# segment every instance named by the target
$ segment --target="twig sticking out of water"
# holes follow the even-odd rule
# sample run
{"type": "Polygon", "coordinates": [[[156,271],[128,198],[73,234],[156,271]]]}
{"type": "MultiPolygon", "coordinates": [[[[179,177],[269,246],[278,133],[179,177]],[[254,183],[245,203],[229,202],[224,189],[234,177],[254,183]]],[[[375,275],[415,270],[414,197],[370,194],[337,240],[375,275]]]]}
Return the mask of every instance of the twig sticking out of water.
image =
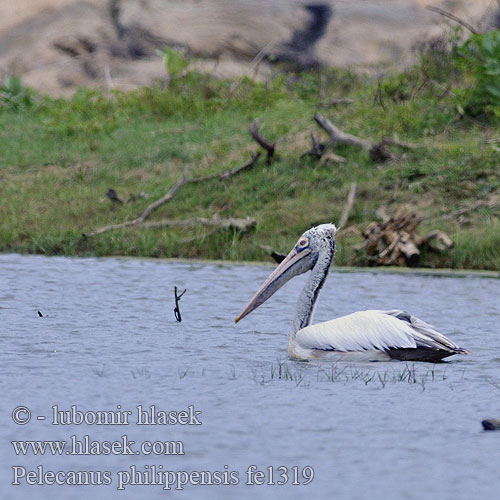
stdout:
{"type": "Polygon", "coordinates": [[[174,291],[175,303],[174,314],[177,321],[181,323],[182,319],[179,306],[179,302],[183,295],[186,293],[187,289],[185,289],[182,293],[178,294],[178,290],[176,286],[174,286],[174,291]]]}

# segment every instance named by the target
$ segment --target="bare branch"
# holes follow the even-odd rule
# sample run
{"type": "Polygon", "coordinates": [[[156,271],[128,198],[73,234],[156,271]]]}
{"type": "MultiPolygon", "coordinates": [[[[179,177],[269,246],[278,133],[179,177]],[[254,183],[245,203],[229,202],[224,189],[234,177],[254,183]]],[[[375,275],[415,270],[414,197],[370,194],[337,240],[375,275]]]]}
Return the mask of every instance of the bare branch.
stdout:
{"type": "Polygon", "coordinates": [[[208,227],[215,227],[223,229],[235,229],[242,232],[246,232],[256,226],[256,220],[252,218],[248,217],[244,219],[236,218],[210,218],[194,217],[196,218],[183,219],[179,220],[173,219],[164,219],[157,221],[146,222],[139,225],[143,228],[183,227],[187,227],[197,225],[208,227]]]}
{"type": "Polygon", "coordinates": [[[368,140],[344,132],[334,125],[325,117],[319,113],[315,113],[314,118],[318,125],[326,131],[330,137],[332,145],[339,144],[344,144],[356,146],[369,151],[371,161],[381,161],[394,160],[396,157],[387,147],[384,141],[375,144],[368,140]]]}
{"type": "Polygon", "coordinates": [[[350,189],[348,196],[346,205],[345,206],[339,222],[338,229],[341,230],[345,225],[349,217],[355,201],[357,192],[357,187],[356,183],[352,183],[350,189]]]}
{"type": "Polygon", "coordinates": [[[470,24],[462,19],[453,14],[438,7],[432,6],[426,6],[427,10],[434,12],[447,18],[454,21],[465,28],[469,31],[474,34],[480,34],[480,32],[470,24]]]}
{"type": "Polygon", "coordinates": [[[191,167],[187,167],[175,185],[171,188],[169,192],[159,199],[148,206],[144,212],[136,219],[131,220],[116,224],[104,226],[88,233],[83,233],[83,237],[86,238],[107,232],[112,230],[135,226],[143,224],[146,218],[155,210],[170,200],[186,182],[186,177],[189,172],[191,167]]]}
{"type": "Polygon", "coordinates": [[[262,153],[258,152],[256,153],[252,153],[251,159],[246,162],[242,165],[233,169],[229,169],[219,174],[210,175],[210,176],[194,178],[187,181],[187,183],[193,184],[207,181],[215,179],[224,180],[236,175],[245,170],[249,169],[254,166],[257,161],[260,157],[262,153]]]}
{"type": "MultiPolygon", "coordinates": [[[[83,237],[86,238],[104,233],[112,230],[138,226],[149,227],[156,227],[181,225],[182,221],[162,221],[150,223],[145,222],[152,212],[172,199],[179,190],[186,184],[203,182],[215,179],[225,180],[253,166],[257,161],[261,153],[255,153],[250,160],[241,166],[234,169],[229,169],[220,174],[216,174],[212,176],[190,179],[186,179],[192,167],[187,167],[175,185],[165,195],[148,206],[138,218],[120,223],[101,227],[87,233],[83,233],[83,237]]],[[[188,222],[193,219],[187,219],[188,222]]],[[[230,219],[234,221],[239,219],[230,219]]],[[[202,224],[204,222],[197,222],[202,224]]]]}
{"type": "Polygon", "coordinates": [[[339,143],[343,144],[354,145],[362,148],[368,150],[372,148],[373,144],[369,141],[350,134],[346,133],[342,131],[334,125],[325,117],[321,113],[317,113],[313,116],[318,125],[326,131],[330,137],[332,143],[335,144],[339,143]]]}
{"type": "Polygon", "coordinates": [[[181,176],[176,184],[171,188],[169,192],[159,199],[147,207],[143,213],[138,219],[142,221],[149,217],[151,213],[170,200],[177,192],[186,182],[187,175],[191,169],[190,165],[185,170],[181,176]]]}
{"type": "Polygon", "coordinates": [[[321,143],[319,143],[314,134],[315,133],[311,133],[311,138],[312,146],[310,150],[306,152],[301,155],[301,159],[307,156],[311,156],[317,159],[321,159],[321,158],[323,154],[326,150],[326,145],[321,143]]]}
{"type": "Polygon", "coordinates": [[[139,225],[141,223],[138,218],[134,220],[131,220],[120,223],[115,224],[101,227],[87,233],[83,233],[83,238],[88,238],[92,236],[98,235],[112,230],[135,226],[139,225]]]}
{"type": "Polygon", "coordinates": [[[270,164],[275,152],[275,143],[271,143],[262,137],[259,131],[259,123],[257,118],[251,125],[249,131],[253,139],[263,148],[267,151],[267,163],[270,164]]]}

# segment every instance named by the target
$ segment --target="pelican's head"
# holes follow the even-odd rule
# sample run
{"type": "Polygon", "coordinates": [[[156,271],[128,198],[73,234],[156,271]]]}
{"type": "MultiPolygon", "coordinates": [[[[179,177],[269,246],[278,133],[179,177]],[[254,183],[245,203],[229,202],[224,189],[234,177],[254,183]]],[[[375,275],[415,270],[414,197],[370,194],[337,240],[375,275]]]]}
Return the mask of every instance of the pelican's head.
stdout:
{"type": "Polygon", "coordinates": [[[304,232],[290,252],[267,279],[240,315],[235,320],[236,323],[262,304],[268,299],[280,288],[293,277],[303,273],[312,269],[320,256],[331,260],[335,250],[335,234],[338,228],[333,224],[323,224],[312,228],[304,232]]]}

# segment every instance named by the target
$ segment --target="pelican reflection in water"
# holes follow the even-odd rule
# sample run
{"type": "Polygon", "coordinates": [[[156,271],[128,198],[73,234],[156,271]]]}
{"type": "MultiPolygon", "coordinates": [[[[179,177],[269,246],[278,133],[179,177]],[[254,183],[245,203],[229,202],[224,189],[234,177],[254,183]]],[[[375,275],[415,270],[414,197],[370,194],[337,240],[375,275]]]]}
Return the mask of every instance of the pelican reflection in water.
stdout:
{"type": "Polygon", "coordinates": [[[311,325],[314,307],[320,291],[326,279],[334,256],[336,228],[334,224],[324,224],[312,228],[305,232],[291,251],[267,279],[240,315],[234,320],[237,322],[261,305],[293,277],[310,270],[311,273],[301,293],[289,338],[288,353],[290,357],[298,359],[345,359],[346,357],[373,361],[394,359],[410,361],[430,361],[434,362],[455,354],[468,354],[467,350],[461,348],[425,322],[402,310],[371,310],[356,312],[333,320],[311,325]]]}

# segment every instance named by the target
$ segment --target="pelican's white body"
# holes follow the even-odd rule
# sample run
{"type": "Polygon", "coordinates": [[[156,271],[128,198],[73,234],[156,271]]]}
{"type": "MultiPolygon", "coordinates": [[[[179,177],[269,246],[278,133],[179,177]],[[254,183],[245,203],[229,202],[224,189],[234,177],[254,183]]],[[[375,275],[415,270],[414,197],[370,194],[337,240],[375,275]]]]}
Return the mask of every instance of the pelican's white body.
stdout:
{"type": "Polygon", "coordinates": [[[297,359],[315,359],[319,358],[338,359],[355,358],[359,360],[387,360],[392,358],[385,352],[391,349],[414,348],[421,346],[440,348],[447,347],[453,349],[460,348],[444,336],[435,331],[431,326],[415,317],[398,310],[388,311],[368,310],[353,313],[336,319],[308,326],[290,334],[288,348],[288,355],[297,359]],[[399,319],[403,315],[407,320],[399,319]]]}

